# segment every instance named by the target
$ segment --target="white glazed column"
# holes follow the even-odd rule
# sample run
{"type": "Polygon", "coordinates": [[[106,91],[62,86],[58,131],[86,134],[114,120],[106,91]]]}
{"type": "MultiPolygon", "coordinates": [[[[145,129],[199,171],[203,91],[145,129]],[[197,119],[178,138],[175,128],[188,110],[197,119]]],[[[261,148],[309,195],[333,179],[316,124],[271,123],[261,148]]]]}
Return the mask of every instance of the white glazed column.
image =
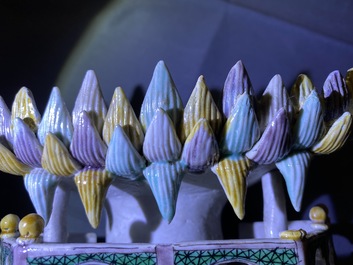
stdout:
{"type": "Polygon", "coordinates": [[[176,208],[176,213],[170,224],[162,218],[155,200],[147,183],[138,183],[140,184],[117,180],[108,191],[106,203],[107,216],[106,233],[106,242],[115,243],[174,243],[184,241],[209,240],[223,239],[221,220],[221,213],[227,201],[226,197],[216,176],[210,172],[198,175],[187,174],[181,185],[176,208]]]}
{"type": "Polygon", "coordinates": [[[282,176],[281,176],[277,170],[273,170],[264,174],[262,178],[263,201],[264,205],[263,210],[264,236],[268,238],[278,238],[281,231],[287,230],[287,222],[286,203],[282,176]]]}

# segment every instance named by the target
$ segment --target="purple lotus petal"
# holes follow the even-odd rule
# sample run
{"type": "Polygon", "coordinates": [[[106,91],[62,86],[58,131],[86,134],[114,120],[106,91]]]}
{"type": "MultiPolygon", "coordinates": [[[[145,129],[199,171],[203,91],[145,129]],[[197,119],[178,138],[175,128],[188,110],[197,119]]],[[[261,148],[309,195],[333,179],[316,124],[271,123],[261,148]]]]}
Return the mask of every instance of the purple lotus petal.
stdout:
{"type": "Polygon", "coordinates": [[[289,120],[293,119],[292,118],[293,112],[293,107],[290,100],[286,89],[283,83],[281,76],[277,73],[270,81],[260,100],[261,111],[260,114],[261,115],[260,120],[260,125],[261,131],[265,130],[266,126],[272,121],[277,114],[280,109],[283,108],[285,109],[289,120]]]}
{"type": "Polygon", "coordinates": [[[144,99],[142,104],[139,118],[142,126],[145,132],[151,123],[157,109],[160,108],[164,109],[167,112],[173,123],[175,128],[177,129],[182,116],[183,106],[182,101],[178,93],[174,82],[167,67],[163,61],[159,61],[156,66],[154,70],[153,75],[144,99]]]}
{"type": "Polygon", "coordinates": [[[53,87],[51,94],[43,115],[42,120],[38,128],[37,136],[41,144],[44,145],[46,135],[49,131],[54,134],[68,147],[72,139],[73,132],[73,128],[71,116],[62,98],[60,91],[58,87],[53,87]]]}
{"type": "Polygon", "coordinates": [[[298,213],[301,209],[301,205],[309,166],[312,157],[311,153],[305,151],[291,154],[276,163],[277,168],[278,168],[285,180],[289,197],[294,208],[298,213]]]}
{"type": "Polygon", "coordinates": [[[336,119],[341,116],[344,112],[348,110],[349,104],[349,95],[347,87],[344,79],[339,71],[335,70],[329,74],[324,83],[323,88],[324,97],[325,105],[325,109],[324,120],[330,124],[336,119]]]}
{"type": "Polygon", "coordinates": [[[198,123],[194,127],[194,128],[185,142],[182,154],[182,161],[185,162],[191,172],[201,172],[205,171],[208,167],[213,166],[215,162],[217,162],[219,158],[219,153],[218,144],[211,128],[206,119],[200,119],[198,123]]]}
{"type": "Polygon", "coordinates": [[[13,146],[15,154],[20,161],[32,167],[41,167],[41,160],[43,148],[39,142],[35,135],[25,122],[19,118],[15,118],[14,123],[14,144],[13,146]]]}
{"type": "Polygon", "coordinates": [[[176,134],[175,129],[171,120],[166,112],[162,109],[157,109],[153,118],[146,132],[145,139],[143,146],[143,153],[147,159],[151,162],[166,161],[176,161],[180,156],[182,148],[181,144],[176,134]]]}
{"type": "Polygon", "coordinates": [[[249,159],[259,164],[270,164],[279,160],[289,153],[292,144],[291,129],[289,120],[286,112],[284,108],[281,108],[278,112],[274,119],[266,128],[260,139],[246,155],[249,159]]]}
{"type": "Polygon", "coordinates": [[[99,133],[101,132],[106,114],[107,112],[107,108],[105,104],[100,86],[94,71],[92,70],[88,70],[85,76],[81,87],[75,102],[74,108],[72,114],[73,123],[74,127],[80,118],[80,114],[83,110],[87,112],[91,118],[99,133]]]}
{"type": "Polygon", "coordinates": [[[240,59],[231,69],[228,74],[224,84],[223,92],[222,101],[223,112],[227,119],[229,117],[236,102],[238,96],[246,92],[253,99],[255,99],[252,85],[246,69],[240,59]]]}
{"type": "Polygon", "coordinates": [[[74,128],[74,133],[72,141],[70,146],[70,150],[74,158],[78,160],[82,164],[86,166],[97,167],[103,167],[105,164],[105,156],[107,151],[107,147],[101,138],[96,128],[93,124],[88,113],[83,110],[77,118],[76,124],[74,128]]]}
{"type": "Polygon", "coordinates": [[[1,96],[0,97],[0,134],[1,142],[6,145],[9,144],[11,147],[13,143],[13,137],[11,129],[11,113],[8,107],[1,96]]]}

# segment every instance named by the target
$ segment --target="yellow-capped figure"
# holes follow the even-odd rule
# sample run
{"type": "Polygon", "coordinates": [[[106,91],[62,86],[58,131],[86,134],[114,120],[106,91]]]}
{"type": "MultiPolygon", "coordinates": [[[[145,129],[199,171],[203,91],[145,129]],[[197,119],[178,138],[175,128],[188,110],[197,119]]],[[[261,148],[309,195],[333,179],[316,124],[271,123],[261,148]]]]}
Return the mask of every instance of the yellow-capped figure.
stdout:
{"type": "Polygon", "coordinates": [[[33,243],[40,243],[41,241],[41,235],[43,232],[45,225],[44,219],[39,215],[35,213],[31,213],[22,218],[19,223],[19,231],[20,235],[16,240],[17,243],[21,245],[25,245],[33,243]]]}
{"type": "Polygon", "coordinates": [[[0,236],[1,239],[10,238],[16,238],[19,236],[18,227],[20,220],[20,219],[17,215],[13,214],[8,214],[2,218],[0,222],[1,233],[0,236]]]}
{"type": "Polygon", "coordinates": [[[311,208],[309,213],[309,217],[312,222],[311,226],[316,230],[326,230],[328,229],[327,220],[327,214],[325,209],[319,206],[315,206],[311,208]]]}

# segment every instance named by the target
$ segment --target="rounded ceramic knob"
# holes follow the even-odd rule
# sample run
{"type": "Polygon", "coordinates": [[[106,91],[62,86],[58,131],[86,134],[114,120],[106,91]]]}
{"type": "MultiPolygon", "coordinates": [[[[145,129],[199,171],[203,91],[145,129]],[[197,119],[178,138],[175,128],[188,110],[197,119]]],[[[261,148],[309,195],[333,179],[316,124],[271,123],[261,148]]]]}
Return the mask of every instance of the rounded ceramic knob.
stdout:
{"type": "Polygon", "coordinates": [[[327,216],[326,212],[323,208],[319,206],[315,206],[310,209],[309,216],[310,220],[315,223],[325,223],[326,221],[327,216]]]}
{"type": "Polygon", "coordinates": [[[45,224],[44,220],[40,215],[33,213],[31,213],[22,218],[19,224],[19,230],[21,238],[31,239],[35,239],[39,237],[43,231],[44,229],[45,224]]]}
{"type": "Polygon", "coordinates": [[[0,223],[1,233],[1,237],[8,237],[15,236],[18,230],[18,226],[20,221],[20,219],[17,215],[13,214],[8,214],[2,218],[0,223]]]}

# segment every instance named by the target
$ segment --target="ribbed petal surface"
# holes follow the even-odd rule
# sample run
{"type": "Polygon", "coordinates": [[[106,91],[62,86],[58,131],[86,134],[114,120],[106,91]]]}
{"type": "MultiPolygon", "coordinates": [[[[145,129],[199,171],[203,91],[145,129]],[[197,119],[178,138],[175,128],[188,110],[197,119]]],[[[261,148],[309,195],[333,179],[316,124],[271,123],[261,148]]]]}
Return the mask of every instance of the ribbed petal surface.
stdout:
{"type": "Polygon", "coordinates": [[[182,148],[181,144],[178,138],[176,133],[172,122],[167,113],[162,109],[158,109],[155,113],[155,115],[150,124],[146,132],[145,139],[143,146],[143,153],[147,160],[151,162],[166,161],[176,161],[180,156],[182,148]]]}
{"type": "Polygon", "coordinates": [[[294,134],[293,132],[294,140],[294,149],[306,149],[311,147],[315,143],[319,140],[323,133],[324,128],[323,117],[323,112],[319,97],[314,89],[307,98],[303,104],[298,116],[296,122],[294,126],[294,134]]]}
{"type": "Polygon", "coordinates": [[[79,163],[73,159],[71,155],[65,146],[55,135],[51,133],[47,133],[43,151],[42,159],[41,161],[42,167],[52,174],[59,176],[70,176],[77,172],[82,167],[79,163]]]}
{"type": "Polygon", "coordinates": [[[245,211],[245,201],[247,188],[246,179],[249,169],[250,165],[250,161],[244,156],[229,156],[218,163],[211,168],[213,172],[217,175],[218,179],[221,184],[226,195],[235,213],[240,220],[244,219],[245,211]]]}
{"type": "Polygon", "coordinates": [[[106,170],[118,176],[121,176],[130,179],[136,179],[141,177],[143,169],[146,167],[146,162],[143,156],[140,155],[135,148],[121,126],[117,125],[111,140],[107,151],[106,160],[106,170]]]}
{"type": "Polygon", "coordinates": [[[323,139],[322,139],[312,147],[312,151],[317,154],[329,154],[339,149],[343,146],[347,139],[351,131],[352,116],[349,112],[345,112],[335,121],[323,139]]]}
{"type": "Polygon", "coordinates": [[[144,170],[143,173],[148,182],[150,186],[159,208],[161,214],[163,218],[169,222],[174,218],[178,194],[182,179],[185,172],[185,168],[182,163],[178,162],[174,163],[162,162],[153,163],[144,170]]]}
{"type": "Polygon", "coordinates": [[[14,142],[13,149],[14,147],[14,152],[18,159],[24,163],[32,167],[41,167],[41,160],[43,149],[36,136],[27,125],[26,123],[19,118],[15,118],[14,123],[14,142]]]}
{"type": "Polygon", "coordinates": [[[293,107],[298,111],[302,108],[305,102],[315,88],[308,76],[304,74],[300,74],[297,78],[294,84],[291,89],[290,93],[290,97],[293,104],[293,107]]]}
{"type": "Polygon", "coordinates": [[[329,74],[324,83],[323,88],[324,97],[325,105],[325,111],[324,120],[330,125],[345,112],[348,111],[349,103],[349,96],[347,87],[344,79],[337,69],[329,74]]]}
{"type": "Polygon", "coordinates": [[[55,191],[59,181],[59,177],[51,174],[45,170],[41,168],[34,168],[30,173],[25,176],[24,181],[25,186],[27,191],[28,192],[34,207],[37,213],[42,216],[46,223],[48,223],[52,210],[55,191]]]}
{"type": "Polygon", "coordinates": [[[312,156],[309,152],[305,151],[301,152],[292,153],[276,163],[277,168],[278,168],[285,180],[289,197],[294,208],[298,213],[301,209],[301,206],[307,175],[308,170],[312,156]]]}
{"type": "Polygon", "coordinates": [[[181,142],[184,142],[197,122],[202,118],[207,120],[213,131],[216,136],[223,125],[223,118],[221,113],[218,109],[214,101],[210,92],[207,87],[203,76],[201,75],[198,79],[196,84],[190,97],[185,107],[180,136],[181,142]]]}
{"type": "Polygon", "coordinates": [[[107,147],[101,138],[88,113],[83,110],[78,117],[74,129],[74,133],[70,148],[73,157],[85,166],[99,167],[103,167],[105,164],[105,158],[107,150],[107,147]]]}
{"type": "Polygon", "coordinates": [[[68,147],[72,139],[73,134],[73,130],[72,119],[64,101],[63,100],[60,91],[58,87],[54,87],[51,92],[49,100],[47,104],[43,115],[42,120],[39,125],[37,135],[39,140],[42,145],[44,145],[46,135],[49,131],[54,134],[68,147]]]}
{"type": "Polygon", "coordinates": [[[100,222],[101,215],[106,194],[109,187],[113,179],[110,173],[103,169],[85,168],[76,174],[74,178],[75,182],[89,222],[93,228],[97,228],[100,222]]]}
{"type": "Polygon", "coordinates": [[[11,147],[13,142],[13,137],[11,129],[11,113],[8,107],[2,97],[0,95],[0,133],[1,141],[3,144],[8,143],[11,147]]]}
{"type": "Polygon", "coordinates": [[[213,132],[206,119],[200,119],[196,124],[186,140],[184,146],[182,154],[182,160],[188,167],[189,171],[194,172],[202,172],[204,171],[218,161],[219,157],[219,153],[218,144],[213,132]]]}
{"type": "Polygon", "coordinates": [[[290,124],[287,115],[286,111],[282,108],[278,112],[275,118],[263,133],[259,141],[253,146],[251,150],[246,153],[246,156],[253,161],[259,164],[270,164],[279,160],[283,158],[289,152],[292,145],[292,141],[290,124]]]}
{"type": "Polygon", "coordinates": [[[183,110],[183,106],[182,101],[179,95],[173,80],[167,67],[163,61],[159,61],[156,66],[154,70],[153,75],[148,88],[144,99],[141,108],[139,120],[140,120],[143,130],[146,131],[152,121],[153,118],[157,109],[160,108],[164,109],[168,113],[173,123],[175,128],[178,128],[182,115],[183,110]]]}
{"type": "Polygon", "coordinates": [[[15,175],[23,176],[30,172],[32,168],[24,164],[17,159],[17,158],[10,150],[0,143],[0,171],[15,175]]]}
{"type": "Polygon", "coordinates": [[[20,118],[25,121],[32,131],[36,131],[41,119],[41,116],[38,110],[32,93],[28,88],[24,87],[22,87],[17,93],[13,102],[11,112],[12,116],[11,117],[12,122],[16,117],[20,118]]]}
{"type": "Polygon", "coordinates": [[[258,121],[254,110],[251,103],[249,95],[246,92],[238,97],[232,112],[226,122],[221,135],[220,145],[221,153],[226,155],[233,154],[241,154],[249,150],[260,137],[260,131],[258,121]]]}
{"type": "Polygon", "coordinates": [[[242,62],[243,61],[238,61],[231,69],[228,74],[224,84],[222,100],[222,104],[223,112],[226,118],[230,116],[235,105],[237,100],[238,96],[244,94],[242,93],[246,93],[252,97],[253,99],[254,95],[253,88],[249,77],[247,71],[242,62]]]}
{"type": "Polygon", "coordinates": [[[74,128],[79,119],[81,111],[86,111],[90,116],[99,133],[101,132],[104,121],[107,111],[107,109],[103,98],[101,89],[95,73],[93,70],[88,70],[85,76],[79,92],[77,97],[75,103],[72,114],[74,128]]]}
{"type": "Polygon", "coordinates": [[[130,103],[127,99],[125,94],[121,87],[115,89],[104,123],[102,135],[103,139],[108,146],[110,142],[116,126],[121,126],[124,130],[125,133],[129,138],[131,142],[137,151],[141,151],[144,139],[143,131],[140,123],[137,118],[133,109],[130,103]]]}

